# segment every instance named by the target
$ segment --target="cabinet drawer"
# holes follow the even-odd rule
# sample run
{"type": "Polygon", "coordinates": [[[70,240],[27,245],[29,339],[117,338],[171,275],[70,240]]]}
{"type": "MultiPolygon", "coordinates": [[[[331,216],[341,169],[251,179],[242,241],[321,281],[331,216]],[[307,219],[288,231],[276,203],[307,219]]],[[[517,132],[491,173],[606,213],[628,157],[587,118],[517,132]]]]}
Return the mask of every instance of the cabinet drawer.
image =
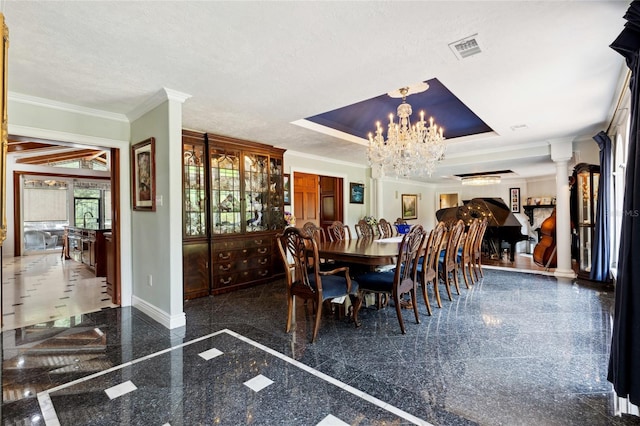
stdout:
{"type": "Polygon", "coordinates": [[[265,236],[259,237],[254,237],[245,239],[245,248],[253,248],[270,247],[272,246],[273,238],[272,236],[265,236]]]}
{"type": "Polygon", "coordinates": [[[246,282],[251,281],[262,279],[268,277],[271,273],[272,269],[270,265],[259,269],[252,269],[245,271],[239,272],[238,274],[242,282],[246,282]]]}
{"type": "Polygon", "coordinates": [[[234,261],[240,259],[245,259],[258,256],[271,256],[271,246],[257,246],[259,247],[245,248],[238,250],[218,250],[214,251],[213,256],[213,261],[215,262],[234,261]]]}
{"type": "Polygon", "coordinates": [[[213,288],[217,289],[225,287],[229,287],[241,284],[259,280],[266,278],[272,274],[272,269],[270,267],[240,271],[236,273],[216,274],[214,272],[213,281],[213,288]]]}
{"type": "Polygon", "coordinates": [[[271,255],[264,255],[262,256],[256,256],[243,258],[239,257],[235,257],[234,259],[216,262],[214,268],[214,274],[227,274],[232,272],[243,271],[250,269],[263,268],[270,266],[272,259],[271,255]]]}
{"type": "Polygon", "coordinates": [[[212,284],[213,288],[218,288],[232,286],[236,285],[240,282],[238,273],[214,274],[212,284]]]}
{"type": "Polygon", "coordinates": [[[219,251],[224,251],[235,250],[239,249],[244,248],[246,242],[242,239],[238,238],[236,239],[232,239],[220,241],[214,241],[212,244],[212,249],[214,252],[219,251]]]}

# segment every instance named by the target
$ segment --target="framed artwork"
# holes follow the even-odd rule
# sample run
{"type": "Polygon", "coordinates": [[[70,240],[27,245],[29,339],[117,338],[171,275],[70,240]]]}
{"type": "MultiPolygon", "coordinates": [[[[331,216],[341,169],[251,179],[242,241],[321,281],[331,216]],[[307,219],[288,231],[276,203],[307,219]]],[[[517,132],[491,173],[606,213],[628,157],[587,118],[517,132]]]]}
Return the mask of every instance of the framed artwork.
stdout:
{"type": "Polygon", "coordinates": [[[417,219],[417,206],[418,198],[416,194],[402,194],[402,219],[417,219]]]}
{"type": "Polygon", "coordinates": [[[283,196],[284,204],[286,205],[290,205],[291,201],[290,196],[290,174],[284,174],[283,177],[283,196]]]}
{"type": "Polygon", "coordinates": [[[510,188],[509,190],[510,194],[509,198],[510,208],[511,212],[516,213],[520,213],[520,188],[510,188]]]}
{"type": "Polygon", "coordinates": [[[131,173],[132,171],[132,188],[133,210],[142,211],[155,211],[156,207],[155,198],[156,189],[155,174],[155,139],[152,137],[132,146],[131,158],[132,164],[131,173]]]}
{"type": "Polygon", "coordinates": [[[364,184],[358,183],[350,183],[350,203],[360,204],[364,204],[364,184]]]}

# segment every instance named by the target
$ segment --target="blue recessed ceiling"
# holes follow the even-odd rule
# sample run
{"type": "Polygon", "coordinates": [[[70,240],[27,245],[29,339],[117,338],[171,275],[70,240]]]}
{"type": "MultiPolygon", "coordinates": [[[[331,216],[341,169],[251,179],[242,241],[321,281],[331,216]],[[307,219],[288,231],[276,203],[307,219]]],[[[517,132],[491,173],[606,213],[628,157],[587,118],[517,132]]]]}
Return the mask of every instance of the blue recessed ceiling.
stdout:
{"type": "MultiPolygon", "coordinates": [[[[493,131],[493,130],[442,84],[436,78],[426,81],[429,85],[429,89],[424,92],[407,96],[407,101],[412,107],[413,113],[410,121],[414,123],[420,119],[420,111],[425,111],[425,120],[433,116],[435,123],[444,128],[444,138],[450,139],[493,131]]],[[[334,110],[306,118],[308,121],[368,140],[369,133],[374,133],[378,121],[383,125],[385,137],[389,121],[389,113],[394,113],[394,122],[397,122],[396,111],[402,100],[385,94],[334,110]]]]}

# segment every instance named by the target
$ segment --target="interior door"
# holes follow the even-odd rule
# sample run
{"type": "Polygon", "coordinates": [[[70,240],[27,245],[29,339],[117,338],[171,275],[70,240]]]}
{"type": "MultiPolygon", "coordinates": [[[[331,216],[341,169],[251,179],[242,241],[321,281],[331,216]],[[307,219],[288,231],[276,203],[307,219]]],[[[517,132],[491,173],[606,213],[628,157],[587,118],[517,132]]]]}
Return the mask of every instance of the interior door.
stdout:
{"type": "Polygon", "coordinates": [[[307,222],[311,222],[318,225],[319,221],[318,196],[318,185],[319,177],[318,175],[294,172],[293,180],[294,200],[294,214],[296,218],[296,223],[298,227],[302,227],[307,222]]]}
{"type": "Polygon", "coordinates": [[[334,221],[344,221],[343,216],[343,182],[342,178],[329,177],[325,176],[320,176],[319,180],[320,194],[320,226],[325,229],[334,221]]]}

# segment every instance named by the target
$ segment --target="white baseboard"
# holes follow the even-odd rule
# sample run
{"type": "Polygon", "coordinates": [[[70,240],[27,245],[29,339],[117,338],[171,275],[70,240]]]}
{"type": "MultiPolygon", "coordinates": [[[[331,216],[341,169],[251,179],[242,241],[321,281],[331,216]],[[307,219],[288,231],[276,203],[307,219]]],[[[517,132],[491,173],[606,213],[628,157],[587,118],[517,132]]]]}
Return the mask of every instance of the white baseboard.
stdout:
{"type": "Polygon", "coordinates": [[[184,312],[172,316],[155,306],[135,296],[132,296],[132,305],[153,319],[167,328],[172,329],[184,326],[186,325],[186,316],[184,312]]]}

